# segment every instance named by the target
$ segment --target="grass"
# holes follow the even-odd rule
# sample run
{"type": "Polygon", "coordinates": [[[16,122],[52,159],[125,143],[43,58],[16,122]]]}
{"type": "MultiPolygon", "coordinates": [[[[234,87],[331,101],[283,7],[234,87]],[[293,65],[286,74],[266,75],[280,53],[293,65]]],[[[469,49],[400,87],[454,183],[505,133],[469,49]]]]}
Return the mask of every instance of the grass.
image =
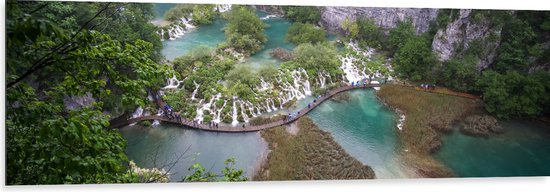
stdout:
{"type": "Polygon", "coordinates": [[[430,156],[434,152],[438,150],[442,145],[441,138],[441,134],[452,131],[452,125],[461,121],[467,116],[475,114],[483,114],[484,112],[481,101],[474,99],[443,94],[427,92],[408,87],[397,85],[384,85],[377,94],[379,98],[392,108],[396,108],[405,113],[406,119],[403,129],[399,134],[402,149],[408,150],[402,154],[407,164],[417,169],[418,174],[427,177],[445,177],[453,175],[450,171],[430,156]]]}
{"type": "Polygon", "coordinates": [[[318,180],[351,179],[370,179],[375,177],[373,170],[368,166],[363,164],[345,152],[344,149],[335,142],[330,134],[320,129],[308,117],[303,117],[297,121],[299,130],[296,135],[289,134],[283,126],[262,131],[262,137],[267,140],[271,151],[266,162],[254,178],[254,180],[318,180]]]}

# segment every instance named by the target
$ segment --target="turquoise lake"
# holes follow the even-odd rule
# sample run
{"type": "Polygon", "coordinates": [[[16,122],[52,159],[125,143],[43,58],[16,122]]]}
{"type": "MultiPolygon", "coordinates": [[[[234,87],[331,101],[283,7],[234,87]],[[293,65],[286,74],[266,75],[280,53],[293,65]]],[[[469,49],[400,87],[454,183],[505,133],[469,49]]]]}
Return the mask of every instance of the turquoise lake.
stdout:
{"type": "Polygon", "coordinates": [[[457,131],[450,135],[444,136],[444,144],[441,150],[436,153],[435,157],[454,171],[457,176],[464,177],[533,176],[546,176],[550,175],[550,127],[537,122],[516,120],[500,122],[505,131],[503,134],[492,136],[486,139],[468,136],[462,134],[457,131]]]}
{"type": "MultiPolygon", "coordinates": [[[[224,166],[222,161],[231,156],[237,160],[236,167],[245,169],[247,176],[252,176],[267,154],[267,145],[258,133],[217,133],[201,131],[170,125],[163,124],[156,128],[148,127],[131,126],[121,129],[121,133],[128,140],[126,154],[140,166],[150,168],[168,163],[187,149],[186,158],[178,162],[172,169],[171,181],[178,181],[188,173],[187,169],[195,161],[203,164],[206,169],[219,173],[224,166]]],[[[378,178],[403,178],[414,177],[414,173],[403,165],[399,157],[396,122],[397,116],[376,98],[374,90],[355,90],[350,92],[350,100],[346,102],[327,101],[319,106],[308,115],[318,127],[332,134],[335,140],[352,156],[373,168],[378,178]]],[[[488,139],[465,136],[457,132],[443,137],[443,148],[434,154],[435,158],[454,171],[457,176],[469,177],[474,176],[517,176],[550,175],[550,138],[549,127],[534,123],[522,121],[510,121],[502,124],[506,133],[488,139]]],[[[183,55],[198,45],[205,45],[213,48],[226,39],[222,29],[227,22],[219,17],[213,24],[201,26],[186,34],[181,38],[171,41],[167,40],[163,42],[164,48],[162,52],[169,61],[183,55]]],[[[280,47],[291,50],[296,46],[283,40],[291,24],[287,19],[274,17],[263,21],[269,26],[266,30],[268,40],[263,49],[244,62],[255,69],[262,65],[272,65],[279,66],[281,62],[268,56],[272,48],[280,47]]],[[[155,11],[158,19],[173,5],[155,4],[155,11]]],[[[307,105],[314,98],[308,97],[299,101],[296,108],[289,110],[294,111],[307,105]]],[[[257,11],[258,16],[263,17],[268,14],[257,11]]],[[[334,40],[337,36],[329,34],[329,39],[334,40]]]]}

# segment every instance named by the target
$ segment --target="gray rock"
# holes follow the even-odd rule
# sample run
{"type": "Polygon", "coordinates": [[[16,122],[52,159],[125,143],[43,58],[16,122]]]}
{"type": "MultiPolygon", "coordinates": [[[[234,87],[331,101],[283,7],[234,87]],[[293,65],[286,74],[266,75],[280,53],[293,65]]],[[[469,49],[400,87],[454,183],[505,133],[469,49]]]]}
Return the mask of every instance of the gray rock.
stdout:
{"type": "Polygon", "coordinates": [[[434,37],[432,44],[432,49],[440,61],[447,61],[454,57],[460,59],[464,52],[467,51],[471,44],[476,41],[482,46],[478,55],[478,61],[476,65],[476,70],[480,71],[488,67],[496,59],[498,46],[499,46],[501,37],[502,25],[496,25],[487,19],[475,20],[471,10],[467,9],[460,10],[460,16],[455,20],[451,22],[443,29],[439,29],[434,37]]]}
{"type": "Polygon", "coordinates": [[[438,9],[401,8],[381,8],[359,7],[325,7],[322,13],[321,18],[320,25],[332,32],[342,32],[342,22],[347,18],[353,20],[359,17],[367,17],[373,19],[376,24],[381,27],[387,29],[396,27],[399,22],[411,18],[418,34],[425,32],[429,29],[430,22],[437,19],[438,9]]]}

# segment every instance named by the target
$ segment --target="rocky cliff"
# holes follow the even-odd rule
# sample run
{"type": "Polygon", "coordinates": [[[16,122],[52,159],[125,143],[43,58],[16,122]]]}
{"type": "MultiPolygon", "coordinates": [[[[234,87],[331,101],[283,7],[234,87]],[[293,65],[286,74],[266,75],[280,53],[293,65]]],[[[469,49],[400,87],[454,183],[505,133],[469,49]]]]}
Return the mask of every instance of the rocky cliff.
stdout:
{"type": "Polygon", "coordinates": [[[466,56],[475,56],[476,64],[476,70],[480,71],[493,63],[497,55],[497,49],[500,43],[502,27],[502,24],[495,23],[488,18],[484,16],[482,12],[473,13],[472,10],[460,10],[458,18],[448,23],[446,27],[439,29],[434,37],[432,44],[432,49],[440,61],[447,61],[453,58],[462,59],[466,56]]]}
{"type": "Polygon", "coordinates": [[[497,55],[497,51],[501,37],[502,25],[491,20],[489,11],[455,10],[445,12],[441,10],[435,9],[403,8],[379,8],[357,7],[326,7],[323,11],[319,24],[329,31],[336,32],[343,32],[342,25],[343,21],[347,18],[351,20],[361,17],[371,18],[379,26],[387,29],[396,27],[399,22],[411,18],[418,34],[426,32],[437,22],[438,14],[454,14],[445,25],[439,27],[433,39],[432,49],[440,61],[447,61],[453,58],[462,59],[467,56],[476,60],[476,70],[480,71],[493,63],[497,55]]]}
{"type": "Polygon", "coordinates": [[[422,33],[428,31],[431,22],[437,18],[438,13],[438,9],[399,8],[380,8],[358,7],[326,7],[321,16],[321,20],[319,24],[332,32],[341,32],[342,28],[341,23],[347,18],[354,20],[359,17],[367,17],[373,19],[378,26],[385,28],[395,28],[399,22],[411,18],[418,33],[422,33]]]}

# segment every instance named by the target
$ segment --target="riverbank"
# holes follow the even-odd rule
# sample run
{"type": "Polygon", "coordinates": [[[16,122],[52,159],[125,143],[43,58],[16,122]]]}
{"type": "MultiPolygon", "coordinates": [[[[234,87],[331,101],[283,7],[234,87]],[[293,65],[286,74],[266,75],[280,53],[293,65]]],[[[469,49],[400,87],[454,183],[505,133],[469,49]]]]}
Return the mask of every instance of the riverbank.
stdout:
{"type": "Polygon", "coordinates": [[[442,146],[441,134],[451,132],[454,124],[459,122],[467,116],[475,114],[484,114],[481,101],[467,98],[427,92],[408,87],[397,85],[383,85],[377,95],[382,101],[393,109],[402,111],[406,117],[402,130],[400,130],[398,136],[400,140],[401,154],[407,165],[415,169],[418,175],[425,177],[452,177],[453,173],[430,155],[436,151],[442,146]]]}
{"type": "Polygon", "coordinates": [[[356,159],[350,156],[339,144],[335,142],[330,133],[323,131],[314,124],[312,120],[307,117],[303,117],[296,122],[297,125],[289,125],[296,126],[289,129],[283,126],[267,130],[261,132],[262,136],[267,142],[269,146],[270,152],[264,164],[254,177],[253,180],[317,180],[340,179],[370,179],[375,178],[374,171],[368,166],[363,164],[356,159]]]}

